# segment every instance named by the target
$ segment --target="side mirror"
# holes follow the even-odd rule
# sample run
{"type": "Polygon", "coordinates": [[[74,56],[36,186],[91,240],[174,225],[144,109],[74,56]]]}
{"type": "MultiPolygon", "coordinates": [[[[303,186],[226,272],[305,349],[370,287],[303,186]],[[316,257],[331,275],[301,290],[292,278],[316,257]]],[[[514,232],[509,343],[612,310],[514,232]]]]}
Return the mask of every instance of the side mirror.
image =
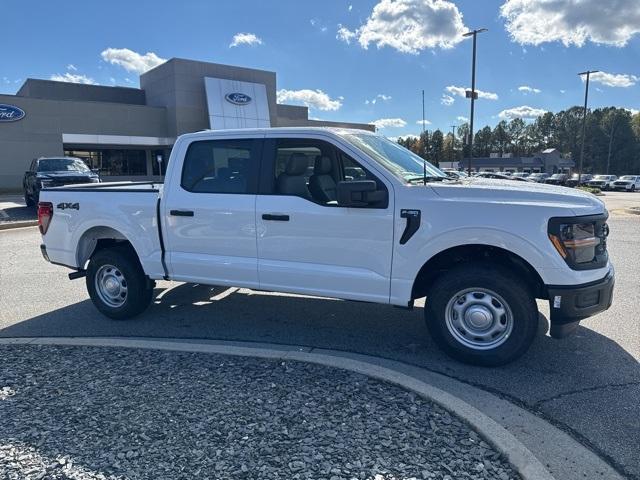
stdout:
{"type": "Polygon", "coordinates": [[[348,207],[364,207],[372,203],[384,202],[387,196],[387,192],[383,190],[377,190],[377,185],[375,181],[371,180],[358,180],[354,181],[342,181],[337,184],[337,202],[339,206],[348,207]]]}

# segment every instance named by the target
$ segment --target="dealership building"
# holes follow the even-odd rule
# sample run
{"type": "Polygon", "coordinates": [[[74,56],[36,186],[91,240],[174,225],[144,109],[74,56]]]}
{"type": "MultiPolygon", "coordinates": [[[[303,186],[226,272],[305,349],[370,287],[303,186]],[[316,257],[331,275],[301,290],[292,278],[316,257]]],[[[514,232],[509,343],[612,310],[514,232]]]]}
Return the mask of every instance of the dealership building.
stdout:
{"type": "Polygon", "coordinates": [[[276,98],[276,76],[274,72],[174,58],[140,75],[140,88],[88,85],[28,78],[15,95],[0,94],[0,191],[21,190],[23,176],[34,158],[45,156],[72,156],[84,159],[91,168],[99,169],[104,180],[128,180],[159,179],[164,171],[172,145],[179,134],[208,129],[305,126],[325,126],[357,128],[374,130],[374,125],[323,121],[308,119],[308,107],[278,104],[276,98]]]}

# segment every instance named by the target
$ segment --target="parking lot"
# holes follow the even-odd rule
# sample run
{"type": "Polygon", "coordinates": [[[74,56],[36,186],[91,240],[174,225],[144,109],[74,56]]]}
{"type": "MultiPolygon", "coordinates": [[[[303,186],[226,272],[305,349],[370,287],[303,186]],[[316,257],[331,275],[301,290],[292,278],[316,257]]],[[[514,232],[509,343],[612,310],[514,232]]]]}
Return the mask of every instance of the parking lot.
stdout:
{"type": "MultiPolygon", "coordinates": [[[[424,326],[421,303],[412,311],[361,303],[167,282],[159,282],[154,305],[140,317],[128,322],[112,322],[98,314],[88,299],[83,281],[68,281],[66,269],[48,264],[39,256],[40,237],[35,227],[0,231],[0,337],[41,336],[76,336],[170,337],[263,342],[356,352],[396,360],[455,378],[484,389],[523,406],[564,429],[597,452],[631,478],[640,478],[637,450],[640,438],[640,279],[637,274],[640,263],[640,215],[625,214],[625,207],[640,206],[640,193],[611,192],[602,197],[611,213],[610,255],[616,267],[617,280],[614,303],[610,310],[585,321],[572,337],[556,341],[547,335],[548,306],[540,304],[542,320],[539,334],[530,351],[520,360],[504,368],[486,369],[462,365],[446,358],[431,342],[424,326]]],[[[14,196],[0,204],[12,218],[0,218],[0,222],[34,217],[14,196]]]]}

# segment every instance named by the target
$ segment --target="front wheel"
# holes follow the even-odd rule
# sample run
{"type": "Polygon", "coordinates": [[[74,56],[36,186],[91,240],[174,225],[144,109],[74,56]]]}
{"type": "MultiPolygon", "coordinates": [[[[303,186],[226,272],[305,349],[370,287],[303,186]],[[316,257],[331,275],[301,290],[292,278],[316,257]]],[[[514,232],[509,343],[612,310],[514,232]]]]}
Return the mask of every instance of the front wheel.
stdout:
{"type": "Polygon", "coordinates": [[[484,366],[496,366],[508,363],[523,355],[531,345],[537,331],[538,321],[538,311],[534,296],[523,282],[506,269],[484,264],[473,264],[455,268],[439,277],[430,288],[425,307],[427,327],[438,346],[450,356],[465,363],[484,366]]]}
{"type": "Polygon", "coordinates": [[[144,273],[136,255],[129,249],[125,247],[115,247],[98,251],[91,259],[87,270],[86,283],[87,289],[94,304],[99,311],[108,317],[117,320],[129,319],[141,313],[147,308],[151,301],[153,293],[153,284],[144,273]]]}
{"type": "Polygon", "coordinates": [[[27,207],[32,207],[36,204],[35,203],[33,199],[28,193],[26,189],[25,188],[24,195],[24,200],[27,207]]]}

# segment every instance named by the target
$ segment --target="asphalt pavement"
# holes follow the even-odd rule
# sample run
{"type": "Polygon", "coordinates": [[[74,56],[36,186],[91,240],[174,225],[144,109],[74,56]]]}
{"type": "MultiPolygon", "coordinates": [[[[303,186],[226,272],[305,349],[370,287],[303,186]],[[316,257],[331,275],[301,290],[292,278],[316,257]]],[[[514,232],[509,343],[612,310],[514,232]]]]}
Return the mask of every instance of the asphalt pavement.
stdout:
{"type": "Polygon", "coordinates": [[[540,332],[530,351],[517,362],[502,368],[488,369],[463,365],[448,359],[435,346],[427,335],[420,302],[413,312],[377,305],[235,289],[159,282],[155,302],[147,312],[132,321],[114,322],[99,315],[88,299],[83,280],[68,281],[66,269],[48,264],[40,256],[38,247],[40,239],[36,228],[0,231],[0,336],[127,336],[197,338],[265,342],[300,345],[368,354],[399,361],[444,374],[497,394],[542,416],[594,449],[630,478],[640,479],[640,462],[637,454],[640,443],[640,279],[637,272],[640,261],[640,216],[622,214],[620,209],[639,203],[640,194],[609,193],[604,199],[611,211],[610,255],[616,267],[617,280],[614,303],[610,310],[585,321],[573,336],[562,340],[554,340],[547,335],[548,306],[540,302],[541,317],[540,332]]]}

